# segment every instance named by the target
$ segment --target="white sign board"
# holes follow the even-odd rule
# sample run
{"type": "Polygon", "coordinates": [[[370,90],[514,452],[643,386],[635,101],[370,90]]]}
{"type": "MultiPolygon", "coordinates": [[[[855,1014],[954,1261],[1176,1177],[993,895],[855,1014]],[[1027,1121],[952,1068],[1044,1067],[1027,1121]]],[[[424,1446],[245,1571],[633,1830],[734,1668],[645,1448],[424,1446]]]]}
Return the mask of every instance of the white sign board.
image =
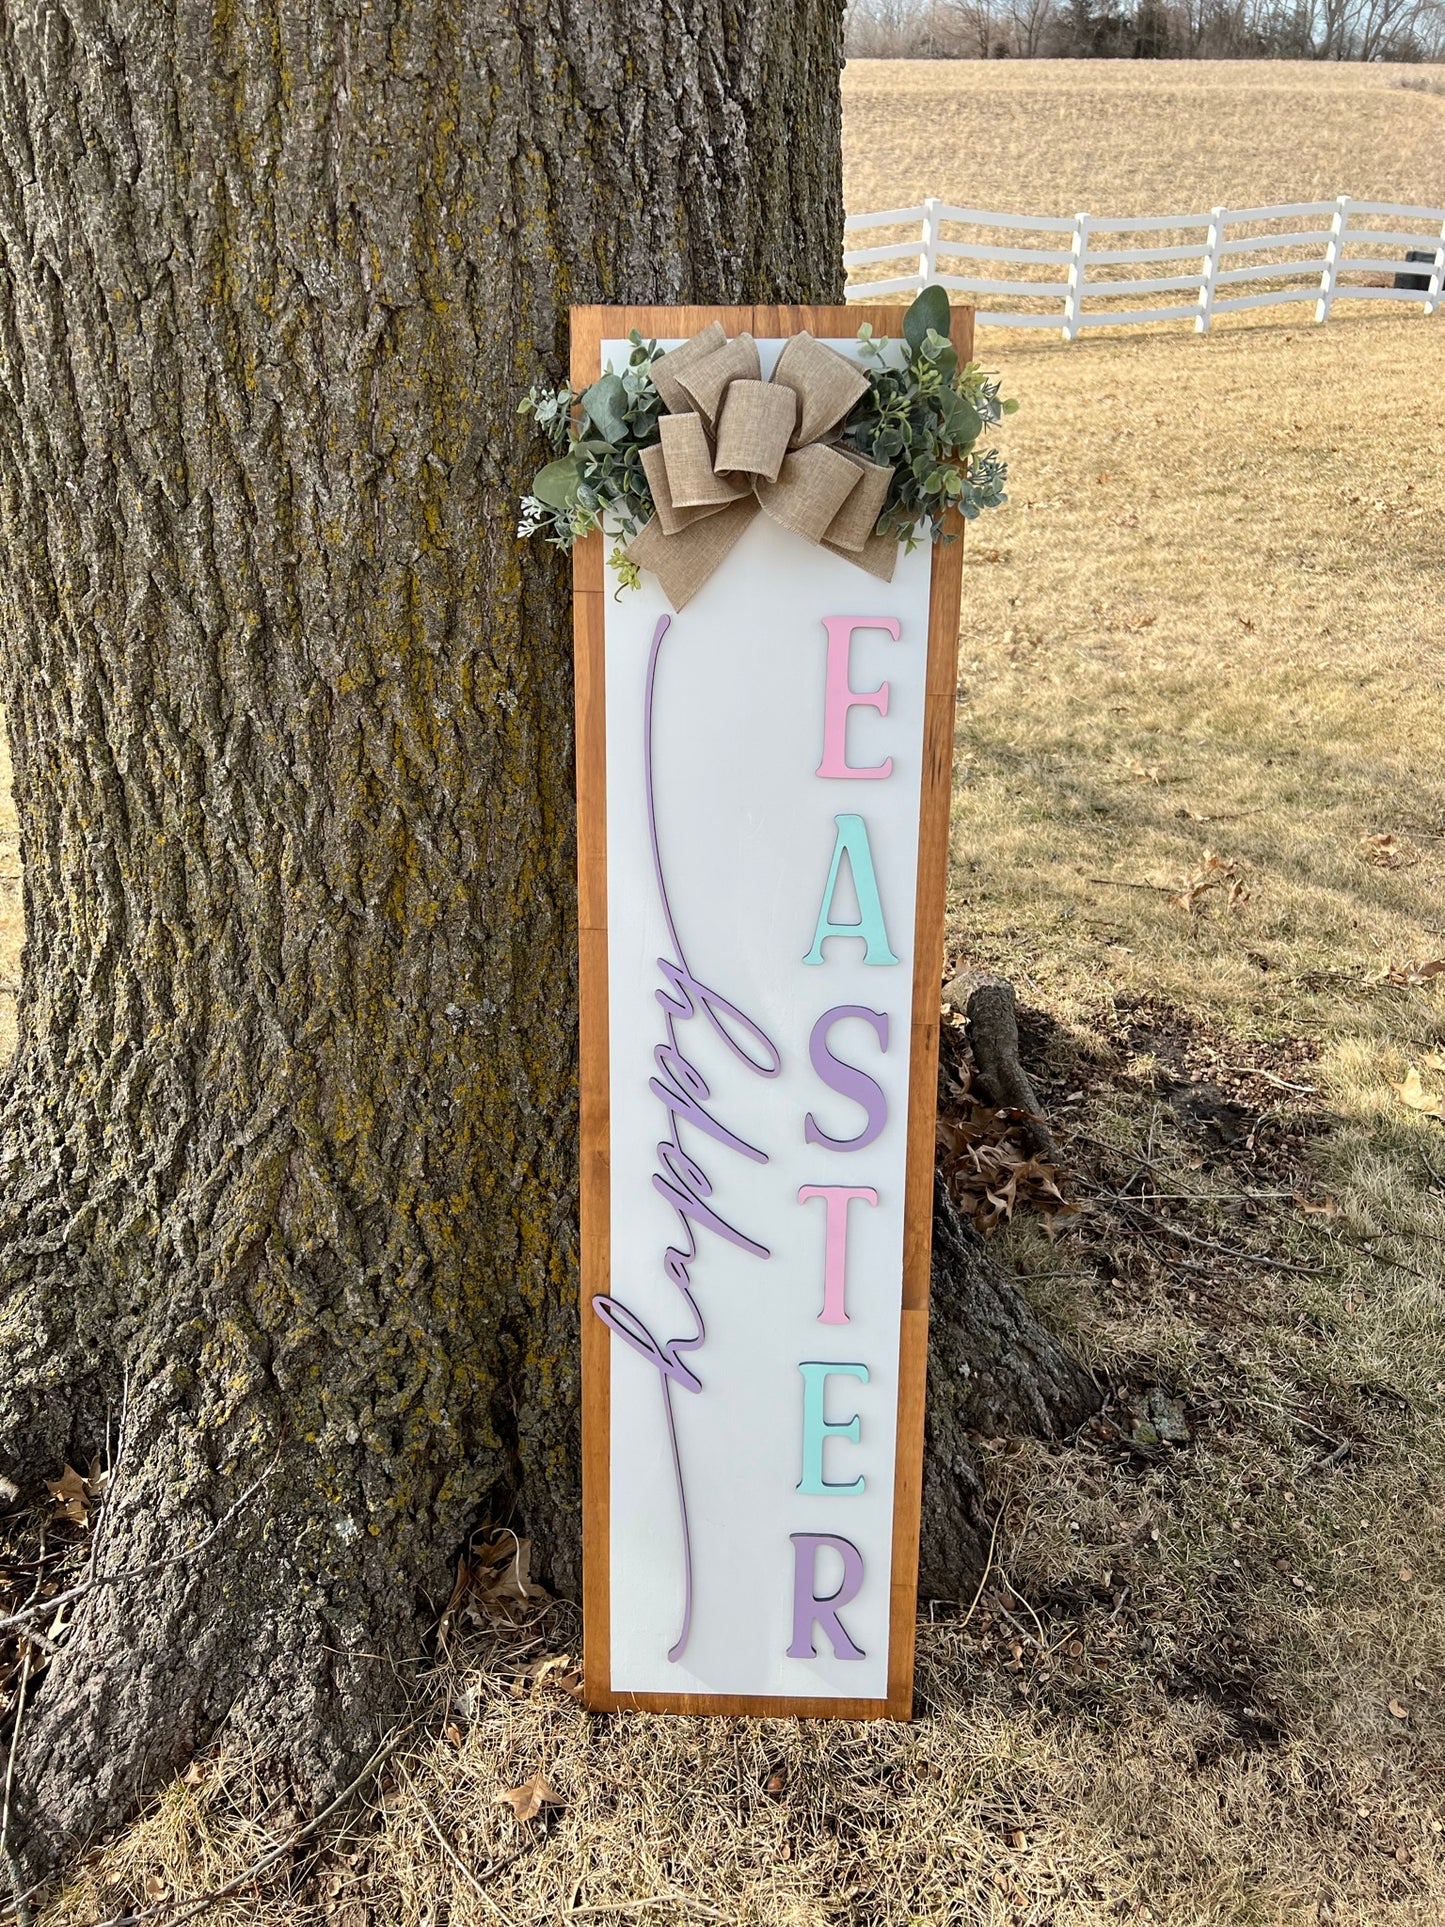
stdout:
{"type": "MultiPolygon", "coordinates": [[[[932,1145],[947,753],[952,731],[953,635],[947,636],[943,771],[927,768],[934,555],[928,544],[900,556],[889,584],[759,515],[685,610],[674,614],[654,576],[616,597],[610,582],[579,628],[583,869],[597,942],[584,945],[584,1135],[604,1134],[583,1185],[599,1187],[584,1276],[584,1373],[605,1376],[605,1395],[587,1397],[587,1694],[594,1705],[906,1714],[911,1678],[928,1239],[932,1145]],[[932,808],[927,875],[920,890],[921,828],[932,808]],[[605,1108],[596,1102],[596,1061],[605,1055],[605,1108]]],[[[600,364],[626,365],[626,326],[600,341],[600,364]]],[[[759,338],[765,378],[783,346],[759,338]]]]}

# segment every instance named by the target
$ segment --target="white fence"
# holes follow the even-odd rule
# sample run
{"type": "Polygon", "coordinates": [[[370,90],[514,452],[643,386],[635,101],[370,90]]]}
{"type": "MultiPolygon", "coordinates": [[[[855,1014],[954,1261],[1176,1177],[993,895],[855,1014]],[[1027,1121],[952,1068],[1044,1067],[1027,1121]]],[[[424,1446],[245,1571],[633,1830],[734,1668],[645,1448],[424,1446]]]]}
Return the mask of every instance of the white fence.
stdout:
{"type": "Polygon", "coordinates": [[[1336,200],[1130,219],[1014,215],[953,206],[932,197],[917,207],[850,216],[844,224],[848,236],[871,230],[912,230],[901,238],[849,249],[842,257],[847,270],[882,271],[883,279],[850,280],[846,298],[852,302],[911,292],[933,283],[974,296],[1009,297],[1008,306],[979,310],[979,323],[1009,327],[1061,327],[1064,340],[1075,341],[1083,329],[1188,319],[1206,333],[1214,315],[1287,303],[1313,302],[1316,322],[1328,320],[1334,302],[1343,298],[1418,302],[1427,316],[1439,311],[1445,272],[1445,209],[1340,198],[1336,200]],[[1190,299],[1163,306],[1146,305],[1144,298],[1187,293],[1190,299]],[[1395,287],[1396,273],[1427,282],[1424,288],[1395,287]],[[888,274],[887,263],[916,262],[911,271],[888,274]],[[1004,244],[998,233],[1024,236],[1022,245],[1004,244]]]}

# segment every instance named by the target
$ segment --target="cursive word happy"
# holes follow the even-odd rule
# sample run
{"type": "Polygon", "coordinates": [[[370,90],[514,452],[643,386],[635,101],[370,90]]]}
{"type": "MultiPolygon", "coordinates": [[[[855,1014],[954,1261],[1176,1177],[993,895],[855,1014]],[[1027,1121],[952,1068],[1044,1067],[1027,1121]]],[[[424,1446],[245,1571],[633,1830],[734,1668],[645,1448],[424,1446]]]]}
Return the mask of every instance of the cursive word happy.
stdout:
{"type": "Polygon", "coordinates": [[[693,1288],[692,1269],[699,1257],[699,1233],[707,1232],[757,1257],[769,1258],[768,1248],[728,1222],[711,1205],[714,1187],[704,1167],[683,1143],[683,1126],[757,1163],[767,1164],[767,1153],[742,1139],[708,1109],[711,1088],[679,1039],[679,1028],[701,1015],[735,1058],[755,1074],[772,1079],[782,1070],[780,1053],[761,1027],[738,1006],[694,976],[676,928],[661,857],[653,756],[653,712],[657,667],[671,618],[663,615],[654,631],[646,676],[644,726],[645,790],[654,879],[674,955],[656,960],[663,982],[654,994],[663,1014],[664,1039],[652,1052],[655,1071],[648,1084],[666,1112],[666,1135],[657,1143],[653,1185],[675,1213],[676,1230],[661,1256],[662,1273],[679,1294],[683,1332],[659,1340],[636,1313],[610,1293],[595,1295],[591,1304],[604,1323],[657,1370],[667,1426],[682,1539],[684,1595],[681,1629],[668,1657],[675,1663],[687,1647],[693,1603],[693,1562],[685,1489],[672,1398],[674,1385],[697,1394],[703,1385],[689,1358],[704,1344],[707,1329],[693,1288]]]}

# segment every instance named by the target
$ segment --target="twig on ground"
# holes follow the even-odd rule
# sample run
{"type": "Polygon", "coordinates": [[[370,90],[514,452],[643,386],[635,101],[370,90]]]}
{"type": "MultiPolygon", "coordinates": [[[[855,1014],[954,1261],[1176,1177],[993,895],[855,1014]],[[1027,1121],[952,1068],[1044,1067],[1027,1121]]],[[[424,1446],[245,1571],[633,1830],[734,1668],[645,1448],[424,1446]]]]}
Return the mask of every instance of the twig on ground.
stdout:
{"type": "Polygon", "coordinates": [[[1000,1565],[999,1569],[1001,1577],[1008,1588],[1024,1606],[1034,1623],[1035,1635],[1029,1635],[1011,1615],[1005,1611],[1004,1616],[1026,1637],[1036,1637],[1036,1642],[1041,1653],[1047,1654],[1049,1647],[1042,1623],[1028,1598],[1009,1579],[1006,1569],[1000,1565]]]}
{"type": "Polygon", "coordinates": [[[165,1919],[171,1927],[177,1927],[261,1877],[304,1840],[316,1833],[334,1813],[341,1809],[417,1727],[414,1720],[399,1727],[375,1750],[357,1776],[317,1814],[223,1886],[189,1899],[166,1899],[133,1913],[122,1914],[94,1924],[94,1927],[141,1927],[142,1923],[165,1919]]]}
{"type": "MultiPolygon", "coordinates": [[[[28,1640],[21,1664],[21,1673],[3,1787],[3,1807],[0,1811],[0,1852],[11,1881],[14,1915],[19,1927],[29,1927],[33,1917],[29,1904],[30,1889],[25,1887],[21,1871],[10,1850],[10,1833],[14,1776],[19,1740],[25,1712],[32,1660],[32,1649],[28,1640]]],[[[43,1518],[40,1527],[40,1555],[32,1598],[43,1583],[45,1567],[44,1552],[45,1524],[43,1518]]]]}
{"type": "MultiPolygon", "coordinates": [[[[497,1918],[505,1923],[507,1918],[482,1885],[482,1876],[466,1866],[443,1833],[424,1796],[418,1789],[411,1773],[403,1766],[402,1775],[413,1796],[423,1817],[442,1850],[444,1856],[497,1918]]],[[[525,1844],[509,1855],[492,1863],[482,1872],[489,1877],[517,1860],[526,1850],[525,1844]]]]}
{"type": "Polygon", "coordinates": [[[727,1921],[732,1918],[684,1895],[673,1893],[665,1893],[628,1901],[597,1904],[568,1909],[556,1919],[577,1919],[630,1913],[653,1907],[668,1906],[681,1907],[710,1920],[727,1921]]]}
{"type": "Polygon", "coordinates": [[[996,1513],[992,1524],[984,1568],[972,1599],[967,1610],[960,1621],[960,1631],[966,1627],[980,1599],[993,1564],[996,1541],[999,1527],[1005,1508],[1001,1507],[996,1513]]]}
{"type": "Polygon", "coordinates": [[[1226,1074],[1251,1077],[1268,1083],[1276,1087],[1296,1094],[1311,1095],[1319,1095],[1318,1087],[1290,1083],[1274,1074],[1255,1067],[1243,1065],[1225,1065],[1218,1068],[1226,1074]]]}
{"type": "Polygon", "coordinates": [[[1163,1235],[1175,1238],[1193,1247],[1208,1250],[1233,1261],[1253,1264],[1297,1275],[1316,1277],[1324,1275],[1331,1269],[1327,1265],[1309,1266],[1259,1253],[1253,1253],[1193,1234],[1139,1205],[1124,1201],[1120,1208],[1123,1213],[1148,1220],[1163,1235]]]}

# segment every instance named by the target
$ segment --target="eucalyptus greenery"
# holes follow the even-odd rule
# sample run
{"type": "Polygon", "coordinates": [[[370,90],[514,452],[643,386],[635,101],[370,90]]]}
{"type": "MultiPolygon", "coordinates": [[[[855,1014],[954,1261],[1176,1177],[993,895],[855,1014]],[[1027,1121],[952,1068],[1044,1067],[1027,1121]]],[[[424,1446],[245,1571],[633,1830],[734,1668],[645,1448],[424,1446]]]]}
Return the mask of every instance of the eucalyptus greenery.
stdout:
{"type": "MultiPolygon", "coordinates": [[[[977,449],[981,434],[1019,406],[1000,397],[999,384],[975,362],[962,366],[948,336],[949,304],[943,288],[923,289],[906,314],[902,344],[876,337],[866,322],[858,331],[860,352],[866,361],[869,387],[845,422],[841,438],[856,451],[896,471],[877,527],[914,547],[925,529],[931,540],[944,539],[944,519],[953,507],[969,520],[1005,501],[1006,466],[994,448],[977,449]]],[[[540,470],[522,502],[518,536],[538,535],[564,552],[606,523],[617,539],[609,561],[624,585],[636,585],[637,569],[626,560],[625,547],[654,512],[640,453],[660,440],[658,422],[665,409],[650,372],[662,350],[633,330],[627,366],[619,373],[611,369],[579,395],[568,386],[534,385],[520,403],[520,413],[532,416],[558,454],[540,470]]]]}
{"type": "Polygon", "coordinates": [[[874,461],[895,468],[878,531],[895,535],[912,550],[925,524],[932,540],[943,539],[946,513],[954,507],[968,520],[1003,503],[1007,468],[995,449],[975,450],[982,431],[1017,410],[1018,402],[1001,398],[999,383],[974,362],[962,366],[948,335],[949,307],[946,291],[936,285],[922,290],[905,317],[901,359],[891,364],[886,339],[874,339],[869,323],[859,329],[860,353],[871,362],[869,390],[852,411],[844,428],[843,441],[874,461]]]}

